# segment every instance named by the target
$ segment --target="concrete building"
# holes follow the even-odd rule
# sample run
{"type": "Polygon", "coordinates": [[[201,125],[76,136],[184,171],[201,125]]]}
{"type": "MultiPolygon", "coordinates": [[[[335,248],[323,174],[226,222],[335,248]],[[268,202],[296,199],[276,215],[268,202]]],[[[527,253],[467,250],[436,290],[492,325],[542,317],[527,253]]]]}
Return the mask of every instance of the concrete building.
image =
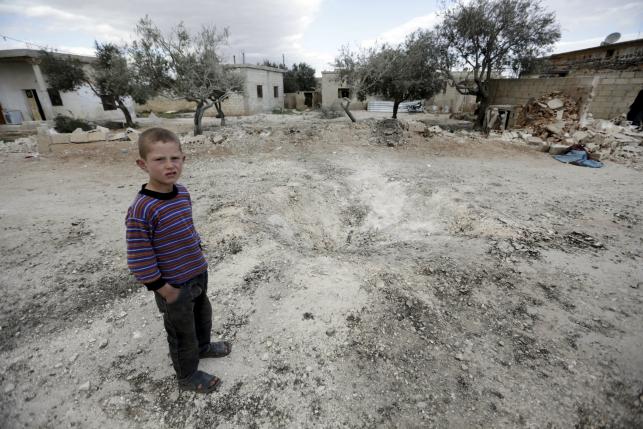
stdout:
{"type": "MultiPolygon", "coordinates": [[[[446,83],[441,91],[429,99],[425,101],[425,110],[430,113],[434,107],[437,112],[473,112],[476,108],[476,97],[471,95],[466,95],[460,94],[452,84],[446,83]]],[[[457,71],[459,72],[452,72],[454,78],[459,82],[466,80],[473,80],[473,72],[457,71]]]]}
{"type": "Polygon", "coordinates": [[[581,100],[582,110],[591,113],[595,118],[610,119],[625,113],[629,115],[631,106],[635,105],[635,101],[643,92],[643,39],[619,43],[605,45],[581,50],[557,54],[543,59],[537,66],[535,71],[518,79],[506,79],[490,80],[489,85],[491,104],[498,105],[523,105],[532,97],[536,98],[554,91],[560,91],[581,100]]]}
{"type": "Polygon", "coordinates": [[[353,90],[346,83],[341,81],[338,72],[332,71],[322,71],[321,90],[321,106],[324,108],[338,108],[340,102],[345,98],[351,99],[350,110],[365,110],[367,103],[365,102],[360,102],[356,97],[353,90]]]}
{"type": "MultiPolygon", "coordinates": [[[[89,87],[85,86],[73,92],[59,92],[49,87],[47,80],[40,67],[40,51],[28,49],[0,50],[0,108],[2,112],[0,122],[7,123],[19,123],[26,121],[50,120],[59,114],[87,120],[124,120],[123,114],[106,98],[102,99],[94,94],[89,87]]],[[[93,57],[70,55],[89,67],[94,60],[93,57]]],[[[135,117],[133,106],[130,110],[134,119],[135,117]]]]}
{"type": "Polygon", "coordinates": [[[532,72],[520,77],[563,77],[579,75],[586,76],[596,71],[618,70],[639,71],[643,70],[643,38],[619,43],[607,44],[579,50],[555,54],[542,59],[536,63],[532,72]]]}
{"type": "MultiPolygon", "coordinates": [[[[284,93],[283,76],[285,70],[266,66],[245,64],[234,64],[227,66],[243,75],[245,82],[244,93],[233,94],[222,103],[222,108],[226,116],[241,116],[271,112],[275,109],[284,108],[284,93]]],[[[155,97],[143,105],[136,105],[137,112],[149,112],[162,113],[172,111],[193,111],[196,107],[195,103],[184,100],[173,100],[163,97],[155,97]]],[[[216,109],[212,108],[206,111],[205,116],[216,116],[216,109]]]]}

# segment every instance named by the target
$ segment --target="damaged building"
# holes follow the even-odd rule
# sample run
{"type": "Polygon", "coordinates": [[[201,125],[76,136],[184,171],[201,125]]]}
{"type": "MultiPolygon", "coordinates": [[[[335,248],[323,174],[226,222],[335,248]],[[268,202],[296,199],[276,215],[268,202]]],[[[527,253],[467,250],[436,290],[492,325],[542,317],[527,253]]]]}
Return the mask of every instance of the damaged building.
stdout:
{"type": "MultiPolygon", "coordinates": [[[[48,86],[47,77],[42,71],[40,65],[40,51],[29,49],[0,50],[0,108],[2,112],[0,116],[0,123],[15,124],[20,124],[26,121],[36,121],[51,120],[59,114],[87,120],[108,120],[123,121],[123,114],[109,97],[97,97],[88,86],[84,86],[75,91],[60,92],[48,86]]],[[[73,57],[88,67],[95,61],[94,57],[64,54],[63,58],[73,57]]],[[[133,103],[130,99],[125,99],[131,114],[135,118],[133,103]]]]}
{"type": "MultiPolygon", "coordinates": [[[[234,93],[222,103],[222,108],[226,116],[241,116],[271,112],[275,109],[284,109],[284,90],[283,77],[285,70],[268,66],[247,64],[232,64],[226,66],[241,74],[245,80],[244,93],[234,93]]],[[[180,111],[194,111],[196,104],[183,100],[175,100],[159,96],[149,100],[146,104],[137,106],[137,111],[158,113],[180,111]]],[[[216,115],[215,109],[206,110],[206,115],[216,115]]]]}
{"type": "Polygon", "coordinates": [[[619,43],[605,43],[600,46],[552,55],[537,62],[530,72],[522,75],[517,79],[494,79],[489,82],[490,102],[494,105],[524,105],[528,100],[557,91],[579,100],[583,112],[592,114],[594,118],[611,119],[626,113],[630,119],[641,115],[643,93],[643,38],[619,43]]]}

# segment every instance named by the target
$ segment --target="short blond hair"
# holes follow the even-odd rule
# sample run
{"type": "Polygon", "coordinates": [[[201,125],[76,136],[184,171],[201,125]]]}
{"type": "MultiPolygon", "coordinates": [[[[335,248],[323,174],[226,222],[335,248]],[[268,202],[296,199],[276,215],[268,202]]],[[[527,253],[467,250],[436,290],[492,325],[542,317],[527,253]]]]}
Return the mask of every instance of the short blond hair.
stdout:
{"type": "Polygon", "coordinates": [[[167,129],[160,127],[156,127],[145,130],[143,133],[141,133],[138,139],[138,149],[140,158],[145,160],[152,144],[160,142],[172,142],[176,143],[182,152],[181,144],[179,139],[175,133],[167,129]]]}

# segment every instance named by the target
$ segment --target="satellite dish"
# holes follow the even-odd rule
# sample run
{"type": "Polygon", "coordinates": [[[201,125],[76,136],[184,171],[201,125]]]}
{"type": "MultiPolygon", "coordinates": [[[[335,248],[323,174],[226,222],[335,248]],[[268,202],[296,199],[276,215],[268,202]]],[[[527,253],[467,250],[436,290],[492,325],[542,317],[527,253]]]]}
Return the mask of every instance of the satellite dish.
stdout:
{"type": "Polygon", "coordinates": [[[621,35],[619,32],[615,32],[613,33],[608,35],[605,39],[601,44],[601,46],[612,44],[616,42],[620,39],[621,35]]]}

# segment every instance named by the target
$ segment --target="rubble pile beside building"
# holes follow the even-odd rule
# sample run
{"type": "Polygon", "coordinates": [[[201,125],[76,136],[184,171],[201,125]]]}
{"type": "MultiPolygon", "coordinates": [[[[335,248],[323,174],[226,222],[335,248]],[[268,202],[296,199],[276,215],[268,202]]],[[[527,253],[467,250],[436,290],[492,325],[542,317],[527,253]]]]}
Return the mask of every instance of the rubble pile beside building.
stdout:
{"type": "Polygon", "coordinates": [[[578,128],[579,112],[578,100],[576,100],[559,92],[554,92],[536,99],[530,99],[521,110],[516,120],[515,126],[519,128],[524,128],[528,127],[532,129],[532,134],[541,138],[546,139],[550,138],[554,141],[559,141],[564,140],[564,134],[572,132],[578,128]]]}
{"type": "Polygon", "coordinates": [[[582,101],[559,92],[553,92],[535,99],[530,99],[519,111],[513,129],[502,132],[501,139],[506,140],[515,140],[524,142],[538,150],[555,155],[564,153],[572,147],[584,149],[592,160],[610,160],[628,163],[640,163],[643,156],[643,131],[626,120],[623,114],[613,120],[594,119],[591,113],[582,114],[582,101]]]}

